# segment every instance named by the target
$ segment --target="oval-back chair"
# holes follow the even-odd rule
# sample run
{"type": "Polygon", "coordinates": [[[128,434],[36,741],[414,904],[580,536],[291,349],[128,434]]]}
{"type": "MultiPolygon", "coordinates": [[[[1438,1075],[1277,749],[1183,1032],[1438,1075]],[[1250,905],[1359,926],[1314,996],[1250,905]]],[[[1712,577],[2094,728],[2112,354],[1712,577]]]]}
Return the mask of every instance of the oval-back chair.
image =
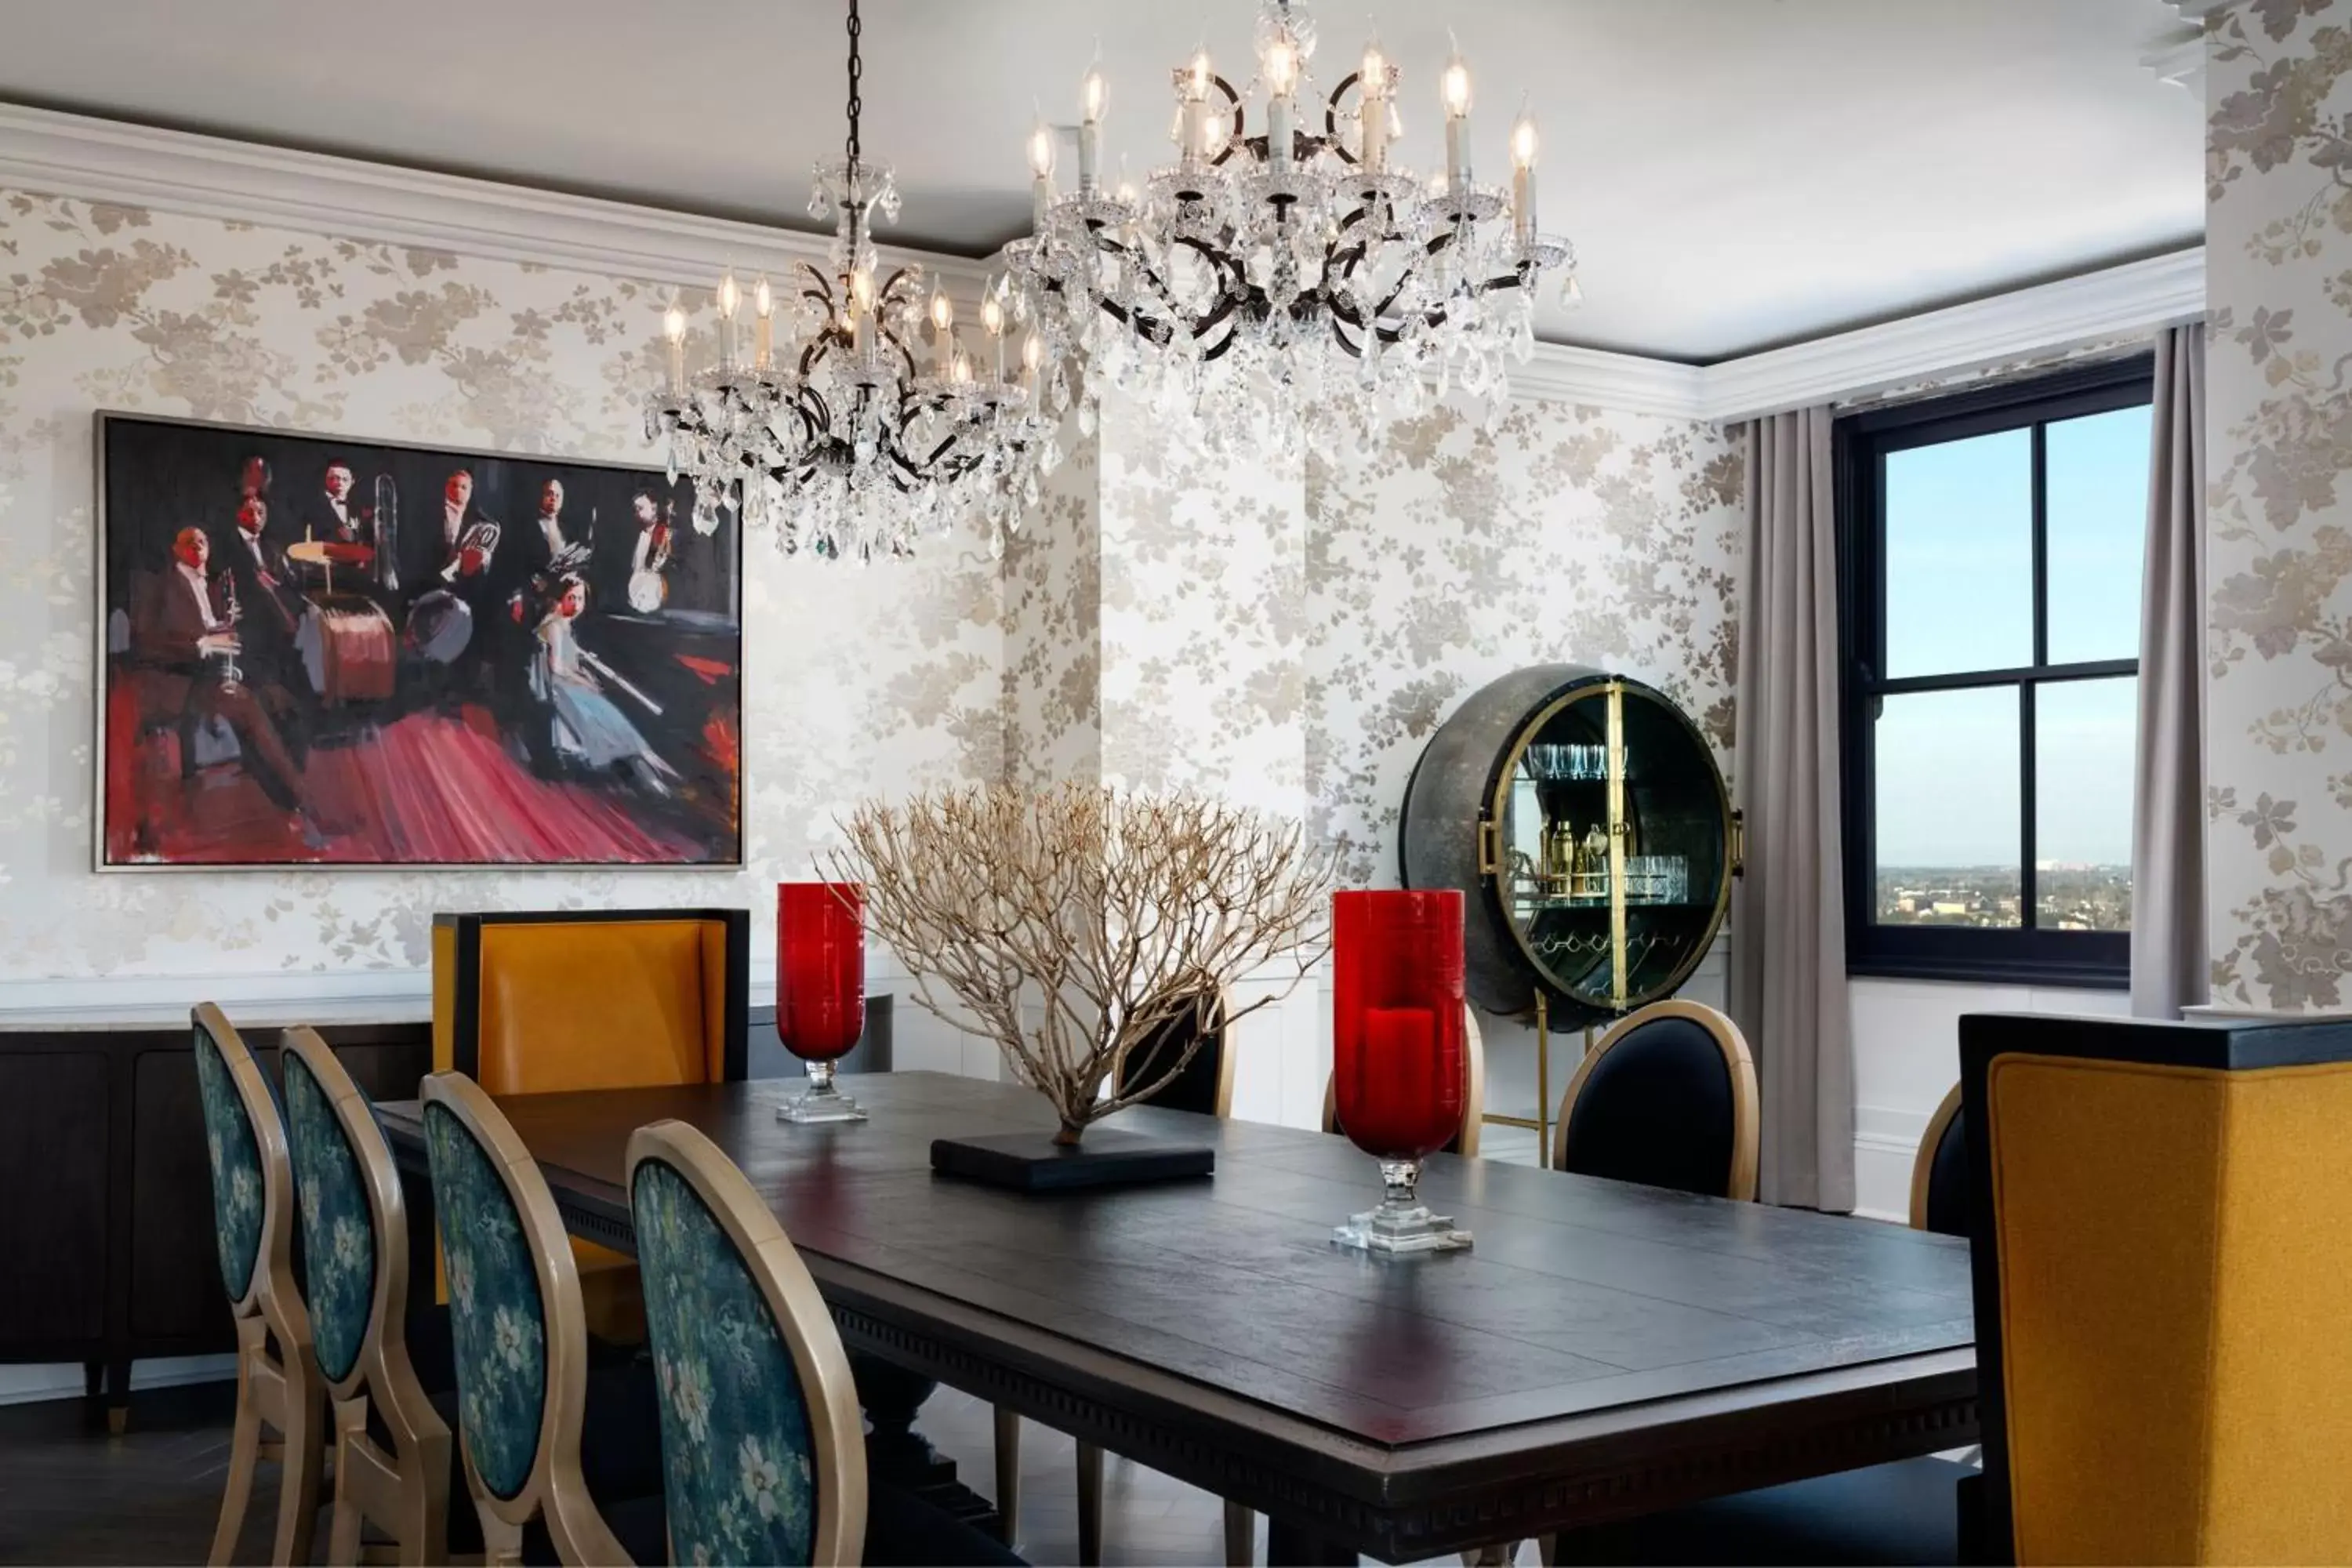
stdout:
{"type": "Polygon", "coordinates": [[[1758,1090],[1753,1061],[1743,1036],[1727,1016],[1699,1003],[1669,999],[1644,1006],[1615,1024],[1586,1054],[1563,1094],[1549,1161],[1554,1169],[1696,1194],[1751,1201],[1756,1195],[1759,1131],[1758,1090]]]}
{"type": "Polygon", "coordinates": [[[310,1317],[316,1362],[331,1400],[334,1488],[328,1561],[340,1566],[359,1562],[362,1522],[373,1523],[393,1536],[401,1563],[434,1562],[446,1552],[451,1432],[434,1409],[411,1362],[406,1333],[409,1231],[398,1171],[366,1096],[315,1030],[296,1027],[285,1033],[282,1063],[289,1142],[304,1244],[305,1304],[310,1317]],[[372,1431],[371,1415],[391,1440],[388,1452],[372,1431]]]}
{"type": "Polygon", "coordinates": [[[209,1562],[226,1563],[236,1547],[258,1460],[276,1458],[282,1465],[273,1563],[309,1562],[319,1501],[325,1436],[321,1384],[312,1352],[310,1322],[295,1279],[292,1258],[295,1210],[290,1160],[284,1124],[261,1068],[219,1008],[206,1002],[192,1010],[193,1047],[205,1132],[220,1268],[236,1329],[237,1394],[227,1476],[209,1562]],[[278,1444],[262,1440],[264,1425],[281,1434],[278,1444]]]}

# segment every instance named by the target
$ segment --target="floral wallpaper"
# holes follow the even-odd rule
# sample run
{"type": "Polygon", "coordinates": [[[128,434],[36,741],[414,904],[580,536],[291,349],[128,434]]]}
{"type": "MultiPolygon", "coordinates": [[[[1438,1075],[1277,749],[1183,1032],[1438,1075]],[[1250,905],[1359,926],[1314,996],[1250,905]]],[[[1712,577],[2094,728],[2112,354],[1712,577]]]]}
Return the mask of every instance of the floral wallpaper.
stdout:
{"type": "Polygon", "coordinates": [[[352,436],[659,465],[642,431],[637,392],[656,373],[663,289],[623,279],[0,190],[0,977],[422,967],[435,909],[738,902],[772,910],[763,885],[803,872],[839,810],[862,794],[944,780],[995,778],[1004,770],[1003,581],[978,531],[939,542],[915,561],[864,570],[780,556],[754,538],[745,552],[747,872],[93,874],[94,409],[113,408],[352,436]]]}
{"type": "Polygon", "coordinates": [[[1139,787],[1205,790],[1296,818],[1302,812],[1307,755],[1304,662],[1308,637],[1306,566],[1308,531],[1304,479],[1298,457],[1207,450],[1168,415],[1137,400],[1107,398],[1101,428],[1103,578],[1102,590],[1104,772],[1122,783],[1139,787]]]}
{"type": "Polygon", "coordinates": [[[1655,685],[1697,719],[1727,771],[1734,740],[1733,700],[1743,513],[1743,452],[1738,437],[1701,424],[1519,400],[1492,431],[1448,409],[1399,426],[1366,464],[1309,454],[1305,478],[1309,520],[1305,607],[1310,817],[1339,848],[1342,879],[1352,885],[1395,885],[1400,804],[1405,783],[1432,731],[1468,695],[1494,679],[1533,663],[1576,662],[1604,667],[1655,685]]]}
{"type": "Polygon", "coordinates": [[[2253,0],[2219,13],[2209,31],[2209,929],[2217,1005],[2292,1012],[2342,1009],[2352,956],[2352,17],[2336,0],[2253,0]]]}
{"type": "Polygon", "coordinates": [[[1101,639],[1102,547],[1097,443],[1064,431],[1065,461],[1044,481],[1042,499],[1007,542],[1003,564],[1003,753],[1005,782],[1031,789],[1067,781],[1099,779],[1102,768],[1101,639]]]}

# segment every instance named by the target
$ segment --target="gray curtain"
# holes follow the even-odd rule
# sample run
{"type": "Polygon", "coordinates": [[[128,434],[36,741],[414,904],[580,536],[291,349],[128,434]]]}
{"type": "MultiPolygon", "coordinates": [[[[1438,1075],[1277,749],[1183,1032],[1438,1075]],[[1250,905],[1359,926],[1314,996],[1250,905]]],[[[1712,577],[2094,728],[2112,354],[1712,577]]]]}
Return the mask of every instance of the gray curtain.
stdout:
{"type": "Polygon", "coordinates": [[[2138,1017],[2178,1018],[2183,1006],[2207,1001],[2210,984],[2205,923],[2203,718],[2204,639],[2205,346],[2203,323],[2193,323],[2159,333],[2156,354],[2148,524],[2145,548],[2139,670],[2130,953],[2132,1011],[2138,1017]]]}
{"type": "Polygon", "coordinates": [[[1734,892],[1730,1008],[1756,1053],[1763,1118],[1759,1196],[1769,1203],[1847,1212],[1854,1205],[1853,1093],[1842,889],[1837,581],[1831,408],[1822,406],[1759,419],[1747,427],[1748,586],[1741,605],[1738,661],[1737,783],[1747,826],[1746,875],[1734,892]]]}

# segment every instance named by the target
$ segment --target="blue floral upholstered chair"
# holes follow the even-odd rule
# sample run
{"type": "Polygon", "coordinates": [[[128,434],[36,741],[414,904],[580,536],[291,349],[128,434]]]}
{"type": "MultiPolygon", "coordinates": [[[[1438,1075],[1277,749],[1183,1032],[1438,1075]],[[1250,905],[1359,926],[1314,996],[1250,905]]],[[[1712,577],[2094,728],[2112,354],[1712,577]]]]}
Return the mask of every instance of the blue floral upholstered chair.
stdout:
{"type": "Polygon", "coordinates": [[[861,1415],[848,1358],[814,1281],[765,1203],[722,1152],[698,1130],[670,1121],[638,1129],[627,1146],[627,1178],[660,1400],[667,1535],[674,1562],[801,1564],[1018,1563],[997,1542],[908,1495],[878,1489],[869,1497],[861,1415]]]}
{"type": "Polygon", "coordinates": [[[452,1433],[430,1403],[411,1360],[407,1340],[408,1226],[397,1169],[366,1097],[317,1033],[296,1027],[284,1036],[283,1075],[289,1141],[303,1240],[304,1299],[311,1323],[315,1360],[331,1397],[334,1488],[328,1563],[341,1566],[359,1562],[361,1525],[372,1521],[394,1537],[402,1564],[438,1561],[446,1554],[452,1433]],[[371,1413],[390,1438],[390,1453],[371,1434],[371,1413]]]}
{"type": "MultiPolygon", "coordinates": [[[[661,1536],[621,1538],[607,1520],[620,1505],[659,1491],[658,1429],[649,1368],[616,1368],[592,1375],[577,1266],[552,1195],[528,1150],[488,1094],[463,1074],[439,1071],[425,1079],[422,1095],[428,1160],[450,1302],[457,1392],[436,1405],[456,1418],[467,1488],[475,1503],[487,1562],[512,1563],[550,1552],[563,1563],[609,1564],[662,1558],[661,1536]]],[[[452,1528],[452,1550],[465,1551],[462,1532],[452,1528]]]]}
{"type": "Polygon", "coordinates": [[[192,1010],[193,1049],[204,1117],[220,1268],[236,1329],[237,1394],[228,1470],[209,1562],[228,1563],[238,1541],[258,1460],[281,1460],[280,1492],[273,1563],[309,1562],[319,1501],[325,1434],[321,1383],[313,1357],[310,1322],[294,1279],[292,1262],[294,1208],[287,1134],[263,1071],[218,1007],[207,1002],[192,1010]],[[262,1440],[265,1425],[281,1435],[278,1443],[262,1440]]]}

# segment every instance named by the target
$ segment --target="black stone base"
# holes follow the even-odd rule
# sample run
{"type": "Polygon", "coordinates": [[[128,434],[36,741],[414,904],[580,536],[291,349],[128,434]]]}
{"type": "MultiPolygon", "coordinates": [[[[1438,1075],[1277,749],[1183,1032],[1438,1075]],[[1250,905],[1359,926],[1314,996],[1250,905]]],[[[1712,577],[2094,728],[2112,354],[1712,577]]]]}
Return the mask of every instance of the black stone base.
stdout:
{"type": "Polygon", "coordinates": [[[1088,1132],[1077,1147],[1060,1146],[1045,1132],[935,1140],[931,1146],[931,1166],[939,1173],[1026,1193],[1039,1193],[1133,1184],[1211,1174],[1214,1168],[1214,1150],[1206,1146],[1179,1143],[1121,1131],[1098,1130],[1088,1132]]]}

